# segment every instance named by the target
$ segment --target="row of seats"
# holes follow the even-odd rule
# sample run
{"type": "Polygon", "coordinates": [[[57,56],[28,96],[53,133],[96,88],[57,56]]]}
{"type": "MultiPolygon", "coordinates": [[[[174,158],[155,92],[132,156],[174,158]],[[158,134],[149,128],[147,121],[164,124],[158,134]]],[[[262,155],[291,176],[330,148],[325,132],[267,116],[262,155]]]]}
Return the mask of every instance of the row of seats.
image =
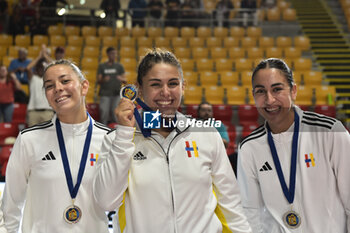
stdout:
{"type": "Polygon", "coordinates": [[[274,37],[264,36],[254,37],[250,36],[238,37],[234,36],[216,37],[216,36],[204,38],[196,36],[188,37],[179,36],[170,38],[160,36],[154,38],[147,36],[138,37],[126,36],[117,37],[113,36],[105,36],[101,37],[93,36],[84,37],[76,35],[71,35],[67,36],[61,35],[53,35],[49,36],[43,35],[34,35],[32,41],[30,35],[16,35],[14,44],[10,35],[2,34],[4,35],[0,35],[0,46],[6,48],[15,45],[15,46],[28,47],[32,45],[37,46],[41,46],[42,44],[54,46],[76,46],[80,47],[87,46],[97,47],[110,46],[121,48],[122,47],[151,47],[155,46],[160,47],[170,47],[174,48],[181,47],[205,47],[210,48],[221,47],[226,48],[237,47],[241,47],[245,48],[254,47],[266,48],[271,47],[283,48],[292,47],[298,48],[303,51],[310,50],[310,42],[308,37],[302,36],[291,37],[285,36],[280,36],[274,37]]]}

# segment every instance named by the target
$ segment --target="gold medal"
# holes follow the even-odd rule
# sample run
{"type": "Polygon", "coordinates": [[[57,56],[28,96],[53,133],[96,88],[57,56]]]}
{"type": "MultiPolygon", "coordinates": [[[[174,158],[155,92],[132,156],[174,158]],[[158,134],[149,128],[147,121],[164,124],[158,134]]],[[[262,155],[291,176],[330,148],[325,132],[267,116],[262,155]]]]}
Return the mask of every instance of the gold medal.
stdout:
{"type": "Polygon", "coordinates": [[[123,98],[123,97],[132,100],[130,101],[135,101],[137,97],[137,87],[135,85],[129,84],[121,88],[120,93],[121,98],[123,98]]]}
{"type": "Polygon", "coordinates": [[[74,205],[69,206],[64,212],[64,218],[66,222],[72,224],[77,223],[80,219],[82,214],[81,209],[73,204],[74,205]]]}
{"type": "Polygon", "coordinates": [[[286,212],[283,217],[283,221],[288,228],[294,229],[299,227],[301,223],[301,219],[300,217],[295,211],[291,210],[291,211],[286,212]]]}

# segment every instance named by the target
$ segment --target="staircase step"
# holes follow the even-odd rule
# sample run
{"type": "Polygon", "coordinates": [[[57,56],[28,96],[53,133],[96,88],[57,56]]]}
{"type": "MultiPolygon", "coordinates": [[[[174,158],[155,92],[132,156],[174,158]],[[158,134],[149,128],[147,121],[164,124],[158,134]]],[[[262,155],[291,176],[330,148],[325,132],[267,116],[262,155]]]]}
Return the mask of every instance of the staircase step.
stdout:
{"type": "Polygon", "coordinates": [[[338,54],[334,53],[336,54],[318,54],[316,57],[317,60],[328,60],[330,59],[335,60],[339,60],[350,59],[350,54],[338,54]]]}
{"type": "Polygon", "coordinates": [[[324,48],[320,49],[315,49],[312,51],[316,54],[350,54],[350,51],[345,50],[340,48],[341,49],[335,48],[330,49],[328,48],[324,48]]]}

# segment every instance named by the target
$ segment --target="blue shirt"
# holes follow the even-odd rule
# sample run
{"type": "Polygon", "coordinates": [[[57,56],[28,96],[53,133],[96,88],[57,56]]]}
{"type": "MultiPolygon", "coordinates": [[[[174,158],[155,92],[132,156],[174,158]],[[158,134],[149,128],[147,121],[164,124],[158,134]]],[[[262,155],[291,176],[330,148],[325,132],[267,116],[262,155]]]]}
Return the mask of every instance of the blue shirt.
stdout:
{"type": "MultiPolygon", "coordinates": [[[[24,68],[28,66],[28,64],[32,61],[29,59],[27,59],[23,61],[19,61],[19,59],[13,59],[10,64],[9,68],[9,72],[11,72],[15,70],[20,67],[24,67],[24,68]]],[[[18,80],[23,84],[28,84],[28,77],[27,72],[21,72],[19,71],[15,73],[18,80]]]]}

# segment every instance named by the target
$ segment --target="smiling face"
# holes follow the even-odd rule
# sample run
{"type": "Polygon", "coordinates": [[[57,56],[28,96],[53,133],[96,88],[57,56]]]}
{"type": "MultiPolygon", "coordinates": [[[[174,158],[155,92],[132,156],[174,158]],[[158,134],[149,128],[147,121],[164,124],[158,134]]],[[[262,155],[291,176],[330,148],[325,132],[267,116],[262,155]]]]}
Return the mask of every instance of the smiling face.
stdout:
{"type": "Polygon", "coordinates": [[[145,103],[152,109],[155,111],[158,109],[162,114],[167,116],[174,115],[176,111],[180,105],[182,96],[183,94],[184,86],[181,75],[177,67],[169,64],[163,63],[158,63],[153,66],[142,79],[142,85],[140,88],[140,94],[143,98],[145,103]]]}
{"type": "Polygon", "coordinates": [[[255,75],[253,79],[253,94],[255,101],[256,106],[260,114],[268,123],[274,133],[281,131],[287,130],[293,122],[294,118],[294,113],[292,109],[293,103],[296,98],[296,84],[292,85],[292,87],[288,84],[287,79],[279,69],[271,68],[266,68],[264,69],[260,69],[255,75]]]}
{"type": "Polygon", "coordinates": [[[49,67],[46,71],[44,77],[44,85],[46,97],[50,105],[54,110],[61,121],[69,123],[70,122],[75,123],[82,122],[86,117],[85,101],[85,97],[88,91],[89,84],[87,80],[81,81],[77,73],[68,65],[63,64],[60,64],[49,67]]]}

